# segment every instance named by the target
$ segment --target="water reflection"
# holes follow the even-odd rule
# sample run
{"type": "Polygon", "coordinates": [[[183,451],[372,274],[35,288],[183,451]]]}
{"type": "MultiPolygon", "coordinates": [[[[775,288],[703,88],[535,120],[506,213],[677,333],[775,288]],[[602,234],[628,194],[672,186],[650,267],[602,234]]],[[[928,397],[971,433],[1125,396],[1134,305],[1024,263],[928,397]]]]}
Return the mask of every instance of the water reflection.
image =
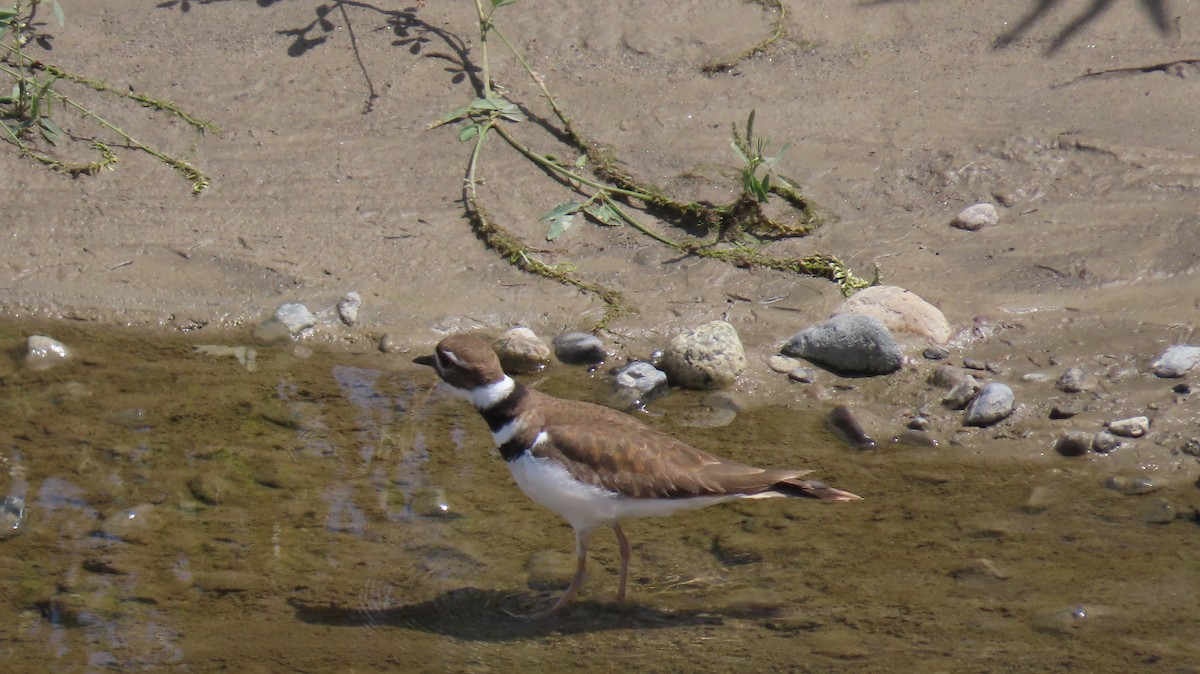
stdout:
{"type": "MultiPolygon", "coordinates": [[[[1036,462],[989,458],[986,449],[897,447],[873,452],[851,450],[821,434],[822,411],[763,408],[718,429],[664,428],[728,455],[774,466],[802,462],[868,498],[851,509],[780,503],[742,504],[629,525],[635,549],[628,606],[613,604],[618,556],[612,541],[597,539],[584,596],[555,617],[527,619],[557,594],[553,570],[535,582],[534,561],[561,556],[571,563],[571,529],[518,492],[477,416],[432,392],[407,363],[376,353],[320,353],[303,360],[276,349],[259,350],[254,371],[178,342],[128,333],[92,333],[55,325],[55,337],[89,352],[87,359],[36,372],[0,365],[1,494],[9,511],[24,502],[22,535],[0,537],[0,671],[90,672],[105,669],[267,671],[479,671],[484,669],[684,671],[745,668],[751,649],[755,669],[786,671],[1042,671],[1065,663],[1087,671],[1132,671],[1153,660],[1162,668],[1184,669],[1200,660],[1200,645],[1179,628],[1192,624],[1200,597],[1194,487],[1166,487],[1145,497],[1106,489],[1084,465],[1052,457],[1036,462]]],[[[584,373],[552,371],[577,395],[588,395],[584,373]]],[[[18,326],[0,324],[4,344],[16,342],[18,326]]]]}

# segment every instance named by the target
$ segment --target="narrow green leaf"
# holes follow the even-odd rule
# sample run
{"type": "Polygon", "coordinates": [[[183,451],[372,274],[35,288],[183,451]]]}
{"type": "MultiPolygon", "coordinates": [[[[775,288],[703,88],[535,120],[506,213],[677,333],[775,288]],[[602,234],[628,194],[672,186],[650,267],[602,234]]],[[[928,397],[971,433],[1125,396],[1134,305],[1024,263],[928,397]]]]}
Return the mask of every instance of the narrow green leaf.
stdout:
{"type": "Polygon", "coordinates": [[[478,134],[480,129],[478,124],[470,124],[465,127],[460,134],[460,141],[464,142],[474,137],[478,134]]]}
{"type": "Polygon", "coordinates": [[[65,24],[65,17],[62,9],[58,1],[59,0],[52,0],[52,9],[59,27],[63,27],[65,24]]]}
{"type": "Polygon", "coordinates": [[[64,135],[62,130],[53,120],[48,117],[41,118],[41,130],[43,137],[52,144],[57,145],[64,135]]]}
{"type": "Polygon", "coordinates": [[[429,130],[463,118],[467,116],[471,109],[470,107],[463,107],[451,111],[444,114],[435,119],[428,127],[429,130]]]}
{"type": "Polygon", "coordinates": [[[0,8],[0,21],[8,21],[17,16],[17,12],[15,8],[0,8]]]}
{"type": "Polygon", "coordinates": [[[580,202],[570,201],[559,205],[539,218],[540,221],[546,221],[558,219],[574,213],[578,211],[582,205],[580,202]]]}

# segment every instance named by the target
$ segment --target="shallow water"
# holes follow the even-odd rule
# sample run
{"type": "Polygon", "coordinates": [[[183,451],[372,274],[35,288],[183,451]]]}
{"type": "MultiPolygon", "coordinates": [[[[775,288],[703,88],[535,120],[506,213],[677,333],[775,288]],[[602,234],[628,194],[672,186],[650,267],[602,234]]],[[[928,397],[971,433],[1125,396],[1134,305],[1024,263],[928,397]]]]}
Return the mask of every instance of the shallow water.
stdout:
{"type": "MultiPolygon", "coordinates": [[[[0,340],[6,350],[34,332],[46,331],[75,349],[72,361],[41,373],[0,362],[0,496],[26,504],[21,530],[0,540],[0,671],[88,672],[109,669],[264,672],[287,671],[700,671],[1199,671],[1200,656],[1200,532],[1195,523],[1196,488],[1182,485],[1135,498],[1104,488],[1097,476],[1064,459],[989,458],[987,447],[895,448],[859,453],[825,432],[819,406],[763,407],[717,429],[673,424],[701,399],[677,392],[647,420],[704,448],[757,464],[810,466],[819,478],[865,496],[862,503],[765,502],[724,506],[625,526],[635,549],[628,605],[615,605],[617,553],[611,533],[597,532],[585,594],[555,617],[519,618],[548,604],[569,578],[573,546],[570,528],[519,494],[474,412],[432,390],[432,375],[398,355],[258,348],[252,372],[233,356],[195,347],[214,344],[213,337],[166,337],[64,324],[3,323],[0,340]]],[[[600,399],[603,386],[580,369],[561,369],[537,385],[561,395],[600,399]]]]}

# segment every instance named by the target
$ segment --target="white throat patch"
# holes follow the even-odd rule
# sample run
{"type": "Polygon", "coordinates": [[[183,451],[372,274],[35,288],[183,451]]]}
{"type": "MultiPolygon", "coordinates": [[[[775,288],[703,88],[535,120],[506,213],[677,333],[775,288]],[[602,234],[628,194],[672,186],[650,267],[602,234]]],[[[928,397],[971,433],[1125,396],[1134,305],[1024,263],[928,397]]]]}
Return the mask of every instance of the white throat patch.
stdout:
{"type": "Polygon", "coordinates": [[[463,392],[465,396],[477,410],[487,410],[504,400],[512,393],[515,387],[515,381],[510,377],[506,375],[501,380],[467,391],[463,392]]]}

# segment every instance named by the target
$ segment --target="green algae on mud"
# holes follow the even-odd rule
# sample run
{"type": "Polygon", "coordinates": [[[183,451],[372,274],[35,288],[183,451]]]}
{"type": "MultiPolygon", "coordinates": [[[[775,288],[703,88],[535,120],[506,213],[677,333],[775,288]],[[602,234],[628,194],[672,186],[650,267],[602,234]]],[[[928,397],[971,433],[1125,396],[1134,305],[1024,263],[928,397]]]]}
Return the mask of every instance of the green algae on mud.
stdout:
{"type": "MultiPolygon", "coordinates": [[[[1053,670],[1128,671],[1150,663],[1176,670],[1200,659],[1193,632],[1200,579],[1192,521],[1146,521],[1154,499],[1171,501],[1180,513],[1195,505],[1195,490],[1169,488],[1138,498],[1107,490],[1068,461],[993,458],[964,447],[852,450],[824,430],[818,404],[762,405],[718,429],[673,424],[673,415],[700,401],[682,392],[661,401],[647,421],[703,448],[753,463],[814,468],[814,476],[865,496],[857,504],[745,503],[626,525],[635,546],[629,605],[613,605],[618,557],[613,540],[598,533],[583,598],[548,620],[513,617],[543,607],[557,590],[529,590],[530,558],[545,551],[570,553],[570,527],[526,499],[513,485],[483,425],[469,409],[432,391],[432,378],[394,355],[322,351],[302,359],[286,348],[258,348],[257,371],[196,351],[198,343],[247,344],[238,334],[170,336],[65,323],[2,323],[0,341],[7,351],[38,331],[57,337],[74,351],[71,361],[41,373],[20,369],[11,358],[0,364],[1,496],[20,492],[28,507],[25,532],[0,542],[0,621],[6,626],[0,661],[6,671],[80,671],[99,667],[255,671],[459,671],[519,667],[535,671],[734,670],[752,659],[757,669],[791,671],[1053,670]]],[[[601,400],[605,385],[579,368],[547,372],[537,386],[559,394],[601,400]]]]}

